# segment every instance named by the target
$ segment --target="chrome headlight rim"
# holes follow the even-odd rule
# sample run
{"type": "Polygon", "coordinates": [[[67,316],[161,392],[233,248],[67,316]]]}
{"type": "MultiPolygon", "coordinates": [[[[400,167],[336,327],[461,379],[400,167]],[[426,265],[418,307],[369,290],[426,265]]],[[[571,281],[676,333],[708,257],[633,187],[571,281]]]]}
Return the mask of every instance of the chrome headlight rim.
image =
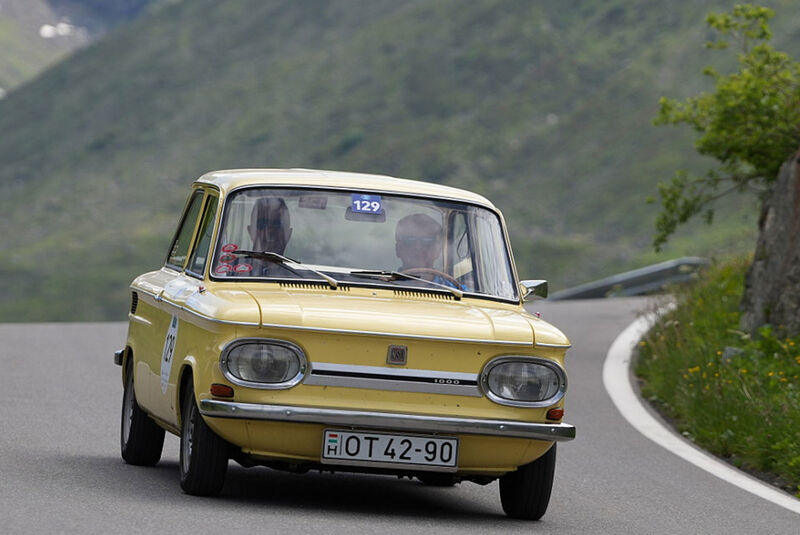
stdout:
{"type": "Polygon", "coordinates": [[[549,407],[556,404],[564,398],[567,388],[567,377],[566,372],[562,366],[555,361],[546,358],[540,357],[520,355],[504,355],[492,359],[486,364],[480,374],[479,384],[484,395],[497,404],[516,407],[537,408],[549,407]],[[559,381],[559,388],[556,394],[544,400],[536,401],[526,401],[514,400],[502,397],[494,393],[489,387],[489,376],[492,370],[499,365],[512,362],[520,362],[541,365],[550,369],[555,373],[559,381]]]}
{"type": "Polygon", "coordinates": [[[291,388],[302,382],[309,368],[307,359],[304,351],[297,345],[286,340],[266,338],[254,338],[240,338],[232,341],[225,345],[220,356],[220,370],[228,381],[235,385],[258,389],[269,390],[279,390],[291,388]],[[272,345],[280,346],[291,350],[297,357],[299,361],[299,368],[297,374],[291,378],[285,381],[277,383],[269,383],[246,380],[235,376],[227,367],[229,353],[240,346],[249,344],[272,345]]]}

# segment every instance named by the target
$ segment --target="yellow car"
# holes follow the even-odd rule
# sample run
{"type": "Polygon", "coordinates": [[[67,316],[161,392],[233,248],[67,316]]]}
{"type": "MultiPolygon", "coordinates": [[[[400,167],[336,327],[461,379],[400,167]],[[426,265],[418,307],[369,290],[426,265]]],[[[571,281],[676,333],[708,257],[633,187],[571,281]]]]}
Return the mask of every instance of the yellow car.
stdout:
{"type": "Polygon", "coordinates": [[[213,495],[221,492],[230,458],[247,467],[257,465],[298,472],[311,470],[364,472],[414,477],[427,484],[450,485],[463,481],[485,484],[499,478],[502,508],[510,517],[539,519],[547,508],[554,475],[557,442],[574,439],[576,428],[562,421],[567,378],[562,364],[570,342],[559,330],[524,310],[523,300],[546,296],[546,281],[518,281],[502,216],[485,197],[459,189],[392,177],[326,171],[249,169],[211,172],[196,180],[162,267],[133,280],[127,342],[113,357],[122,370],[121,451],[126,463],[151,466],[160,460],[165,430],[180,436],[180,479],[183,490],[192,495],[213,495]]]}

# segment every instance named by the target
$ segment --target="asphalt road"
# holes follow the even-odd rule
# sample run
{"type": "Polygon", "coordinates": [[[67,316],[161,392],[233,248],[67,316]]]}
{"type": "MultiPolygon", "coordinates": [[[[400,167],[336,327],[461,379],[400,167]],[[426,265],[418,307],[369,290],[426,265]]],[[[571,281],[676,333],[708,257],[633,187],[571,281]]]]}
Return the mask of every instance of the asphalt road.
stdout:
{"type": "Polygon", "coordinates": [[[122,390],[119,368],[113,365],[111,354],[125,342],[125,323],[68,324],[0,324],[0,533],[327,533],[479,533],[494,532],[647,534],[710,533],[800,534],[800,516],[719,480],[644,438],[622,418],[603,388],[601,371],[606,352],[615,337],[646,304],[638,299],[550,303],[532,306],[570,335],[574,346],[566,358],[570,383],[565,420],[578,426],[578,439],[559,445],[554,491],[547,514],[539,523],[511,521],[502,514],[496,482],[484,487],[465,482],[453,488],[431,488],[412,481],[383,476],[314,474],[292,475],[262,468],[244,469],[232,462],[222,496],[213,499],[185,496],[178,485],[178,439],[168,434],[163,459],[154,469],[124,465],[119,455],[119,414],[122,390]]]}

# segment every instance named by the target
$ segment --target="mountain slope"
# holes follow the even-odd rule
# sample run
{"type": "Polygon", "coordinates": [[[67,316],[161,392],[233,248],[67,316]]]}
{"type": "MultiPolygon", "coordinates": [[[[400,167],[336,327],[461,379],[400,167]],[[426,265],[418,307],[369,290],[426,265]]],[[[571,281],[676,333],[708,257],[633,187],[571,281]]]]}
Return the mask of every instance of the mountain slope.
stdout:
{"type": "Polygon", "coordinates": [[[140,14],[152,0],[0,0],[0,94],[0,98],[44,69],[118,24],[131,20],[140,14]]]}
{"type": "MultiPolygon", "coordinates": [[[[698,72],[711,58],[701,47],[706,34],[701,22],[706,12],[724,4],[685,2],[656,5],[646,1],[574,2],[568,11],[554,2],[504,1],[461,2],[335,1],[327,2],[197,1],[166,4],[51,69],[30,85],[0,102],[0,131],[14,133],[0,137],[0,207],[10,223],[0,238],[0,320],[121,318],[126,311],[126,283],[137,273],[160,265],[191,180],[208,169],[237,167],[312,167],[385,173],[474,189],[490,197],[505,212],[521,274],[551,279],[556,287],[596,278],[650,260],[649,244],[655,208],[642,202],[676,168],[704,165],[691,151],[690,132],[651,127],[659,95],[684,96],[704,88],[698,72]]],[[[755,227],[752,203],[732,203],[720,225],[688,229],[670,252],[697,254],[750,247],[755,227]]],[[[773,26],[788,44],[799,43],[799,17],[785,0],[784,17],[773,26]]]]}

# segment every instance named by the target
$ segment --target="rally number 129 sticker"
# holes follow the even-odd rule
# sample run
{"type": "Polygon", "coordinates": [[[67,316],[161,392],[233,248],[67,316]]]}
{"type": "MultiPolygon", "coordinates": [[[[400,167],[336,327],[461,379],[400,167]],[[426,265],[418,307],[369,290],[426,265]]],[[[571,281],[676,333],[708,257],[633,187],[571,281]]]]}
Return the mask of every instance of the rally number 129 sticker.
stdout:
{"type": "Polygon", "coordinates": [[[351,197],[351,210],[356,213],[379,214],[383,213],[382,201],[380,195],[352,194],[351,197]]]}
{"type": "Polygon", "coordinates": [[[166,393],[176,342],[178,331],[178,318],[173,315],[165,337],[164,347],[162,352],[161,365],[160,382],[162,393],[166,393]]]}

